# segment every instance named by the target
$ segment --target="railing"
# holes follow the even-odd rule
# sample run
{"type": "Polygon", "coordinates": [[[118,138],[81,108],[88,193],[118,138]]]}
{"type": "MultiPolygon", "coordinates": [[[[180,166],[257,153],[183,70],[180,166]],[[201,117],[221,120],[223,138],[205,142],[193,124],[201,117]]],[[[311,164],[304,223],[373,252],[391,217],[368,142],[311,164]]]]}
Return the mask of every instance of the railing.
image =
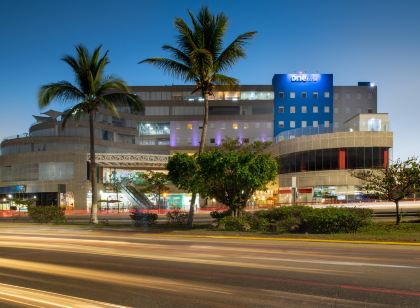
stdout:
{"type": "MultiPolygon", "coordinates": [[[[305,136],[324,134],[328,133],[345,132],[357,132],[361,131],[353,128],[345,127],[334,128],[332,127],[325,127],[324,125],[320,125],[316,127],[302,127],[289,130],[282,132],[275,136],[274,141],[276,143],[287,140],[291,140],[298,137],[305,136]]],[[[379,130],[367,130],[367,132],[381,132],[388,131],[388,129],[383,129],[379,130]]]]}
{"type": "Polygon", "coordinates": [[[30,136],[30,134],[26,132],[24,133],[23,133],[15,135],[8,136],[3,138],[3,142],[4,141],[13,139],[26,138],[30,136]]]}

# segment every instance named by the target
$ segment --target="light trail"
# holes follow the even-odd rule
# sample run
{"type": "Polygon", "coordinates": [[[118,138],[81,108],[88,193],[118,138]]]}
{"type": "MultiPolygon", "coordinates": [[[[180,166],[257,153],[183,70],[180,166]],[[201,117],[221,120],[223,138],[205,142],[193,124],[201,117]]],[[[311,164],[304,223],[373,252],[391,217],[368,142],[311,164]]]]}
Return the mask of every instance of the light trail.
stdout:
{"type": "Polygon", "coordinates": [[[0,283],[0,300],[26,306],[41,308],[94,308],[98,307],[119,308],[126,308],[128,307],[104,302],[66,295],[35,289],[0,283]]]}

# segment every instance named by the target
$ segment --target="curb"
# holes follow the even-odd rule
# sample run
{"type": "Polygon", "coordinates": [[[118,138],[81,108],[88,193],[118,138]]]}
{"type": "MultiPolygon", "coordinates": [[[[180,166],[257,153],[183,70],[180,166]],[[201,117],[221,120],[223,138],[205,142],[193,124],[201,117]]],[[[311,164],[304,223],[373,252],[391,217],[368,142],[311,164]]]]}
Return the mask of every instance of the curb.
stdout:
{"type": "MultiPolygon", "coordinates": [[[[383,245],[395,245],[420,247],[420,243],[416,242],[405,242],[383,241],[357,240],[340,240],[318,239],[294,238],[284,238],[266,237],[244,236],[238,236],[210,235],[192,235],[178,234],[180,235],[168,234],[163,235],[161,234],[148,234],[147,236],[171,237],[194,238],[199,238],[222,239],[230,239],[253,240],[261,240],[282,241],[286,241],[293,242],[291,241],[302,242],[320,242],[333,243],[356,244],[360,244],[383,245]]],[[[146,234],[140,234],[143,235],[142,236],[146,234]]]]}

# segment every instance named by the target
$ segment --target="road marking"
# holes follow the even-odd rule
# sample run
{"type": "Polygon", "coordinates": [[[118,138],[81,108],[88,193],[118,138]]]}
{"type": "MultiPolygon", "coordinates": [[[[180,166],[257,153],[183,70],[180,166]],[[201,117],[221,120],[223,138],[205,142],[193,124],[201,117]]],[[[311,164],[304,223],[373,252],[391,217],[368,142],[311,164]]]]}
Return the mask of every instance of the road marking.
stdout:
{"type": "Polygon", "coordinates": [[[388,289],[376,288],[362,287],[350,285],[340,285],[340,288],[344,289],[348,289],[365,292],[373,292],[380,293],[397,295],[410,296],[420,297],[420,292],[403,290],[388,289]]]}
{"type": "Polygon", "coordinates": [[[138,235],[138,237],[166,237],[171,238],[175,237],[184,238],[199,238],[222,239],[229,239],[252,240],[257,240],[280,241],[285,241],[308,242],[320,242],[354,244],[364,244],[387,245],[395,245],[416,246],[420,247],[420,243],[408,242],[381,241],[357,240],[340,240],[318,239],[297,238],[275,237],[263,237],[251,236],[243,235],[245,236],[227,235],[198,235],[190,234],[192,235],[176,234],[177,235],[169,234],[163,234],[165,235],[157,234],[147,234],[143,233],[138,235]]]}
{"type": "Polygon", "coordinates": [[[236,258],[246,259],[250,259],[278,261],[288,262],[303,263],[321,264],[332,265],[358,266],[376,267],[395,268],[418,269],[420,269],[420,267],[416,266],[402,265],[384,264],[376,263],[351,262],[347,261],[338,261],[318,260],[298,259],[280,258],[258,257],[244,257],[240,256],[236,258]]]}

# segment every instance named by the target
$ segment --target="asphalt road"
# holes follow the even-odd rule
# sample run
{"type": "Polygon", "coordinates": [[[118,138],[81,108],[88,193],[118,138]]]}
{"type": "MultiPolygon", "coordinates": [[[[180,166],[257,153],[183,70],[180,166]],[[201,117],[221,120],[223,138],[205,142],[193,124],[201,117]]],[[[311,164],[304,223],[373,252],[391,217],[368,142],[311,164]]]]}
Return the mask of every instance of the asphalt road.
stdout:
{"type": "Polygon", "coordinates": [[[218,238],[204,238],[170,234],[158,234],[116,231],[91,231],[87,228],[42,226],[27,224],[0,223],[0,307],[241,307],[420,307],[420,246],[354,244],[218,238]]]}

